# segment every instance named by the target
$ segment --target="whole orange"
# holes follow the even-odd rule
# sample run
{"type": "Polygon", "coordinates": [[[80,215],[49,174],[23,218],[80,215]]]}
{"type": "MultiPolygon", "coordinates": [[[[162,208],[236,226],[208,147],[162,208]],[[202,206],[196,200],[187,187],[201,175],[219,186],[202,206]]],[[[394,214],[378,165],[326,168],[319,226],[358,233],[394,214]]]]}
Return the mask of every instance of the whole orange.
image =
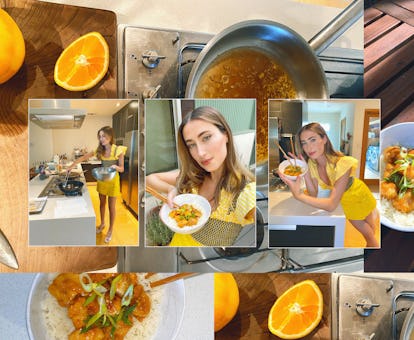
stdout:
{"type": "Polygon", "coordinates": [[[7,12],[0,8],[0,84],[3,84],[16,74],[22,65],[25,57],[25,45],[22,33],[20,29],[12,17],[7,12]]]}
{"type": "Polygon", "coordinates": [[[233,318],[237,312],[239,305],[239,292],[237,283],[234,277],[231,273],[215,273],[214,276],[214,331],[216,332],[220,330],[228,324],[233,318]]]}

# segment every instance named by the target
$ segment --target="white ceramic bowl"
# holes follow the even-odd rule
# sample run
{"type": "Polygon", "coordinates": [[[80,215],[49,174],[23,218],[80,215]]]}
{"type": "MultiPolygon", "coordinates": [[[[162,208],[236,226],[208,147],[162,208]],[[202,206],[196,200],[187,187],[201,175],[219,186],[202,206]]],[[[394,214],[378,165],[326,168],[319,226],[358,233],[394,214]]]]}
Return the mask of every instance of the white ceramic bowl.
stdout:
{"type": "MultiPolygon", "coordinates": [[[[159,324],[163,327],[158,327],[152,340],[176,339],[181,326],[184,314],[185,304],[185,290],[183,280],[177,280],[164,286],[164,295],[159,306],[160,315],[159,324]]],[[[31,287],[26,309],[26,322],[30,340],[49,339],[51,338],[45,325],[44,312],[41,307],[43,300],[48,293],[47,289],[52,280],[58,274],[47,274],[41,273],[36,275],[31,287]]],[[[169,274],[157,274],[162,277],[171,275],[169,274]]]]}
{"type": "MultiPolygon", "coordinates": [[[[278,168],[281,173],[291,180],[295,181],[297,178],[297,176],[293,176],[287,175],[284,173],[285,168],[290,165],[295,163],[294,159],[289,160],[284,160],[284,161],[280,163],[279,168],[278,168]]],[[[300,177],[304,175],[308,170],[308,166],[306,162],[298,159],[296,159],[296,165],[301,167],[302,169],[302,173],[298,176],[300,177]]]]}
{"type": "MultiPolygon", "coordinates": [[[[409,122],[407,123],[395,124],[381,131],[380,135],[381,155],[382,155],[384,149],[389,146],[396,145],[400,145],[405,147],[414,148],[414,122],[409,122]]],[[[401,231],[410,232],[414,232],[414,225],[405,225],[399,224],[395,222],[389,218],[381,214],[381,223],[389,228],[401,231]]],[[[381,178],[382,180],[383,168],[383,161],[381,156],[381,178]]]]}
{"type": "Polygon", "coordinates": [[[165,203],[161,208],[160,213],[160,217],[164,224],[165,224],[173,231],[177,233],[184,234],[191,234],[201,229],[209,219],[211,212],[211,207],[208,201],[203,197],[199,195],[193,194],[183,194],[175,196],[174,202],[180,206],[184,204],[190,204],[196,208],[196,209],[201,210],[202,215],[199,219],[197,224],[192,226],[178,227],[177,224],[173,218],[169,217],[169,213],[173,210],[165,203]]]}

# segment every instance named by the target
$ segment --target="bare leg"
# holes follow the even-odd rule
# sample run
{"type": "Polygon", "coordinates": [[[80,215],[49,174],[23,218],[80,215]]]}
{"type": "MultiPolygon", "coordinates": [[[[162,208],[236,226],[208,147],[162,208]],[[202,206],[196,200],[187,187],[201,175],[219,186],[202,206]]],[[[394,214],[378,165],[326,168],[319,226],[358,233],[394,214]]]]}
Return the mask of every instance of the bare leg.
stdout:
{"type": "Polygon", "coordinates": [[[101,233],[105,226],[105,221],[104,223],[105,217],[106,200],[106,196],[101,194],[99,194],[100,204],[100,214],[101,222],[96,231],[96,233],[101,233]]]}
{"type": "Polygon", "coordinates": [[[378,216],[378,212],[377,209],[374,209],[365,219],[365,220],[370,226],[374,233],[374,235],[377,228],[377,225],[379,225],[379,223],[377,223],[378,216]]]}
{"type": "Polygon", "coordinates": [[[369,223],[365,220],[349,220],[354,227],[363,235],[366,241],[367,242],[366,247],[371,247],[375,248],[379,247],[379,243],[377,241],[375,237],[375,234],[369,223]]]}
{"type": "Polygon", "coordinates": [[[109,212],[110,220],[110,224],[107,235],[106,234],[105,242],[108,243],[110,242],[112,236],[113,226],[115,221],[116,211],[116,197],[108,197],[109,212]]]}

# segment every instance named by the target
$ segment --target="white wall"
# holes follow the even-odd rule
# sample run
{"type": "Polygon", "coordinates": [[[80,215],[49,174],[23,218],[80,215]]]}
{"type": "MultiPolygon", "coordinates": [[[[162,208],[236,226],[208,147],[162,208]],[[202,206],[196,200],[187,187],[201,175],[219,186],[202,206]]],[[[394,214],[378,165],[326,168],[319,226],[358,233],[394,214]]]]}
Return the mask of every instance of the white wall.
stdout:
{"type": "Polygon", "coordinates": [[[29,121],[29,167],[35,166],[35,162],[48,161],[52,160],[53,154],[53,145],[52,130],[46,130],[33,123],[29,121]]]}
{"type": "Polygon", "coordinates": [[[86,117],[80,129],[60,129],[48,130],[52,132],[52,139],[53,149],[51,158],[53,154],[66,154],[71,160],[73,156],[73,148],[85,148],[89,151],[95,150],[98,145],[97,132],[100,128],[107,125],[112,126],[112,116],[96,116],[86,116],[86,117]]]}

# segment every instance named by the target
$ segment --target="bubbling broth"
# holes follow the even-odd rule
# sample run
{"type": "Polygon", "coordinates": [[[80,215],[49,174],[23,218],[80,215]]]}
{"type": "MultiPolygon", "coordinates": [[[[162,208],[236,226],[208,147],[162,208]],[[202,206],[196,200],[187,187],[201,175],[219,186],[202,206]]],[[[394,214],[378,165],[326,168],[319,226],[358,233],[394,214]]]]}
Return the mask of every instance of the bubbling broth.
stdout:
{"type": "Polygon", "coordinates": [[[268,99],[297,98],[297,92],[291,79],[287,73],[271,56],[256,49],[250,48],[237,48],[224,53],[218,57],[201,77],[196,88],[195,93],[195,98],[256,98],[257,112],[256,126],[257,130],[257,162],[265,161],[268,157],[268,99]]]}

